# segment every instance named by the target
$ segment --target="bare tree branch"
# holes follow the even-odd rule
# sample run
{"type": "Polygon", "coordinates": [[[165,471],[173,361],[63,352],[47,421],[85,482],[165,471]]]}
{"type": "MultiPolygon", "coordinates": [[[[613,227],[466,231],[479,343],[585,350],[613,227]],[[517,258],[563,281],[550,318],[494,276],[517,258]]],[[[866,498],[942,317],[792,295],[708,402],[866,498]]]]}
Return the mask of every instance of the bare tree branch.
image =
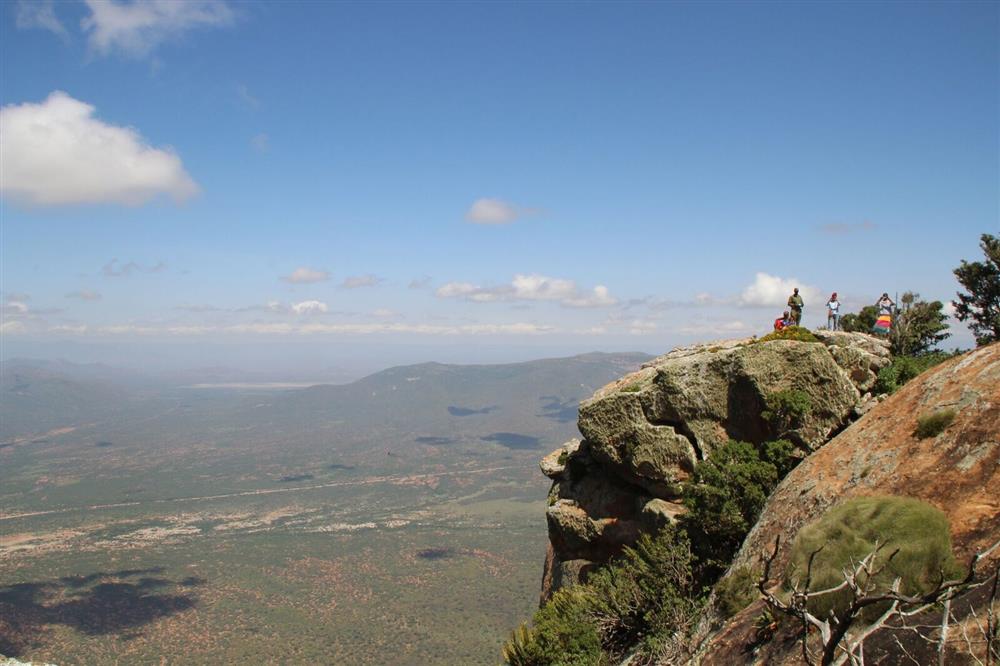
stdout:
{"type": "MultiPolygon", "coordinates": [[[[951,601],[957,596],[992,582],[992,587],[987,613],[987,625],[984,631],[976,618],[976,624],[985,635],[987,666],[997,658],[997,621],[995,607],[1000,576],[1000,566],[991,577],[976,582],[977,564],[1000,546],[1000,540],[971,557],[963,577],[946,581],[943,572],[934,588],[918,595],[901,593],[902,580],[897,576],[887,590],[877,592],[875,580],[885,571],[899,551],[895,550],[884,558],[880,556],[886,544],[878,542],[867,556],[843,569],[843,582],[827,589],[811,591],[814,559],[820,550],[813,551],[809,556],[803,586],[796,581],[786,602],[768,589],[772,568],[780,550],[780,534],[770,554],[762,558],[764,566],[757,587],[767,605],[775,611],[798,619],[802,626],[802,659],[810,666],[815,662],[809,648],[809,628],[814,628],[819,635],[822,650],[819,664],[838,666],[848,663],[864,666],[864,643],[871,635],[887,627],[895,626],[912,631],[923,640],[936,643],[939,665],[944,664],[951,622],[954,618],[951,601]],[[852,598],[846,608],[839,612],[831,611],[829,619],[819,619],[808,610],[812,600],[849,589],[852,598]],[[939,604],[943,605],[940,624],[931,626],[907,626],[906,619],[923,613],[939,604]],[[886,608],[878,618],[853,632],[853,627],[867,608],[886,603],[886,608]],[[939,632],[938,639],[932,640],[920,632],[921,628],[939,632]]],[[[971,654],[975,652],[965,625],[956,619],[971,654]]],[[[911,661],[917,662],[894,635],[894,641],[911,661]]]]}

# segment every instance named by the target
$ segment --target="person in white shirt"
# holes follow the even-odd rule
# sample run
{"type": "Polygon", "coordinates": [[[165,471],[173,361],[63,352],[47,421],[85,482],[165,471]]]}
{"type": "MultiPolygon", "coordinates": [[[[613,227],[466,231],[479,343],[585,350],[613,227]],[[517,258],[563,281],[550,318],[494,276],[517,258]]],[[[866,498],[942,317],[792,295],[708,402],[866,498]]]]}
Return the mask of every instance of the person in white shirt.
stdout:
{"type": "Polygon", "coordinates": [[[830,330],[839,330],[840,318],[839,309],[840,305],[836,291],[831,296],[826,305],[828,309],[828,313],[827,328],[830,330]]]}
{"type": "Polygon", "coordinates": [[[883,294],[876,304],[879,315],[892,315],[895,304],[888,295],[888,293],[883,293],[883,294]]]}

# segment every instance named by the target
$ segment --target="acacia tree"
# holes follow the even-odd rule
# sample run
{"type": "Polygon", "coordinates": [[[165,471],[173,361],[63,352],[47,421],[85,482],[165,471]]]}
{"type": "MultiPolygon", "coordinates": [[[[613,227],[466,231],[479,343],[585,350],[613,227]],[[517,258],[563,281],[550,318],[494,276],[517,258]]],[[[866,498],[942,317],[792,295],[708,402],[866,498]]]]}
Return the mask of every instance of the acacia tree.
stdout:
{"type": "Polygon", "coordinates": [[[954,273],[959,282],[969,293],[957,292],[958,300],[952,302],[955,309],[955,316],[959,321],[967,322],[975,337],[978,345],[983,345],[1000,340],[1000,238],[987,234],[982,234],[980,245],[986,257],[986,262],[968,262],[963,260],[958,268],[954,269],[954,273]]]}

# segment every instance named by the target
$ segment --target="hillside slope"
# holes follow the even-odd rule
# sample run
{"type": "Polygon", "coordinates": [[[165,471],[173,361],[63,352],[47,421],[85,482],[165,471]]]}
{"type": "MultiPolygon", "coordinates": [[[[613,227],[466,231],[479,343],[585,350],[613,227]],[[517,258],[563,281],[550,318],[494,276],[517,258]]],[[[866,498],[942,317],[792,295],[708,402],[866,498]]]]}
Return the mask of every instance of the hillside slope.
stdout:
{"type": "MultiPolygon", "coordinates": [[[[1000,539],[1000,344],[993,344],[949,361],[916,378],[803,461],[779,484],[729,570],[759,566],[761,556],[769,551],[778,535],[786,547],[780,549],[773,569],[781,572],[788,562],[789,547],[800,529],[835,505],[857,496],[892,495],[917,498],[940,509],[949,518],[953,548],[960,562],[967,562],[970,556],[1000,539]],[[939,435],[921,438],[915,433],[920,416],[953,409],[955,418],[939,435]]],[[[753,642],[754,620],[763,610],[763,602],[758,601],[732,619],[702,650],[701,664],[761,663],[800,663],[797,643],[777,639],[762,646],[751,658],[744,650],[753,642]]],[[[896,663],[903,657],[891,642],[878,648],[877,642],[865,655],[873,663],[896,663]]],[[[981,568],[987,572],[1000,558],[997,551],[981,568]]],[[[910,649],[919,660],[924,643],[918,640],[910,649]]],[[[955,650],[962,648],[956,636],[955,650]]],[[[957,664],[963,657],[954,655],[957,664]]]]}

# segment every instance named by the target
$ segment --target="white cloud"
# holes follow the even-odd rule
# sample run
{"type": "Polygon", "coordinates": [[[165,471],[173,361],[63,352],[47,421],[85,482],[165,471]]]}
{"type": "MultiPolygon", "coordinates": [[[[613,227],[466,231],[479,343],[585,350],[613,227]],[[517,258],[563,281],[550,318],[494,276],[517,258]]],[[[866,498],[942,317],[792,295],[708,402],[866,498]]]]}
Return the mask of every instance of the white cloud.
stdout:
{"type": "Polygon", "coordinates": [[[19,0],[17,4],[16,25],[17,29],[42,29],[47,30],[65,39],[68,38],[68,32],[55,14],[54,4],[53,0],[19,0]]]}
{"type": "Polygon", "coordinates": [[[0,333],[10,334],[24,332],[25,330],[25,326],[23,322],[16,320],[11,321],[3,321],[0,325],[0,333]]]}
{"type": "Polygon", "coordinates": [[[564,300],[574,298],[577,293],[577,287],[572,280],[553,278],[535,274],[516,274],[512,282],[514,300],[564,300]]]}
{"type": "Polygon", "coordinates": [[[281,277],[281,280],[291,283],[314,283],[328,280],[330,276],[329,272],[307,267],[298,267],[289,275],[281,277]]]}
{"type": "Polygon", "coordinates": [[[84,289],[66,294],[66,298],[70,298],[79,299],[85,301],[96,301],[102,299],[102,295],[98,292],[91,290],[84,289]]]}
{"type": "Polygon", "coordinates": [[[146,56],[162,42],[194,28],[230,25],[234,19],[234,13],[223,0],[134,0],[130,2],[120,2],[116,0],[85,0],[91,14],[81,22],[84,31],[89,33],[89,44],[94,51],[103,55],[118,51],[132,57],[146,56]]]}
{"type": "Polygon", "coordinates": [[[437,289],[435,293],[438,297],[445,298],[464,298],[470,300],[477,300],[481,302],[499,300],[493,295],[496,289],[484,289],[470,283],[460,282],[451,282],[443,285],[437,289]]]}
{"type": "Polygon", "coordinates": [[[310,300],[292,304],[290,309],[297,315],[305,315],[320,314],[328,312],[328,308],[327,304],[316,300],[310,300]]]}
{"type": "Polygon", "coordinates": [[[22,301],[14,300],[8,300],[3,303],[3,314],[8,315],[20,315],[27,314],[29,310],[27,304],[22,301]]]}
{"type": "Polygon", "coordinates": [[[498,199],[488,198],[480,198],[473,203],[465,215],[466,221],[477,224],[500,225],[512,223],[520,217],[534,213],[533,209],[522,208],[498,199]]]}
{"type": "Polygon", "coordinates": [[[390,309],[384,308],[379,308],[374,310],[371,314],[376,317],[383,318],[387,318],[394,317],[396,313],[390,309]]]}
{"type": "Polygon", "coordinates": [[[383,280],[374,274],[366,274],[366,275],[350,276],[344,279],[340,286],[346,289],[353,289],[376,286],[383,280]]]}
{"type": "Polygon", "coordinates": [[[113,203],[139,205],[160,194],[170,194],[178,203],[197,193],[199,188],[183,168],[180,158],[172,150],[149,147],[136,129],[109,125],[93,117],[96,108],[56,90],[41,104],[30,103],[4,106],[0,111],[0,160],[0,193],[14,200],[33,205],[55,205],[113,203]]]}
{"type": "Polygon", "coordinates": [[[795,287],[799,288],[802,297],[807,307],[811,305],[818,306],[823,302],[819,290],[814,287],[803,284],[796,278],[783,278],[762,272],[757,272],[753,283],[747,286],[742,292],[739,299],[740,305],[754,307],[785,307],[788,299],[795,287]]]}
{"type": "Polygon", "coordinates": [[[572,280],[549,277],[537,274],[516,274],[510,284],[493,287],[482,287],[466,282],[451,282],[441,286],[435,292],[439,298],[456,298],[476,302],[519,301],[554,301],[568,307],[605,307],[617,303],[605,286],[599,285],[588,291],[581,290],[572,280]]]}
{"type": "Polygon", "coordinates": [[[608,288],[602,285],[596,285],[590,293],[579,295],[562,301],[564,306],[581,308],[605,307],[617,304],[617,300],[610,295],[608,288]]]}

